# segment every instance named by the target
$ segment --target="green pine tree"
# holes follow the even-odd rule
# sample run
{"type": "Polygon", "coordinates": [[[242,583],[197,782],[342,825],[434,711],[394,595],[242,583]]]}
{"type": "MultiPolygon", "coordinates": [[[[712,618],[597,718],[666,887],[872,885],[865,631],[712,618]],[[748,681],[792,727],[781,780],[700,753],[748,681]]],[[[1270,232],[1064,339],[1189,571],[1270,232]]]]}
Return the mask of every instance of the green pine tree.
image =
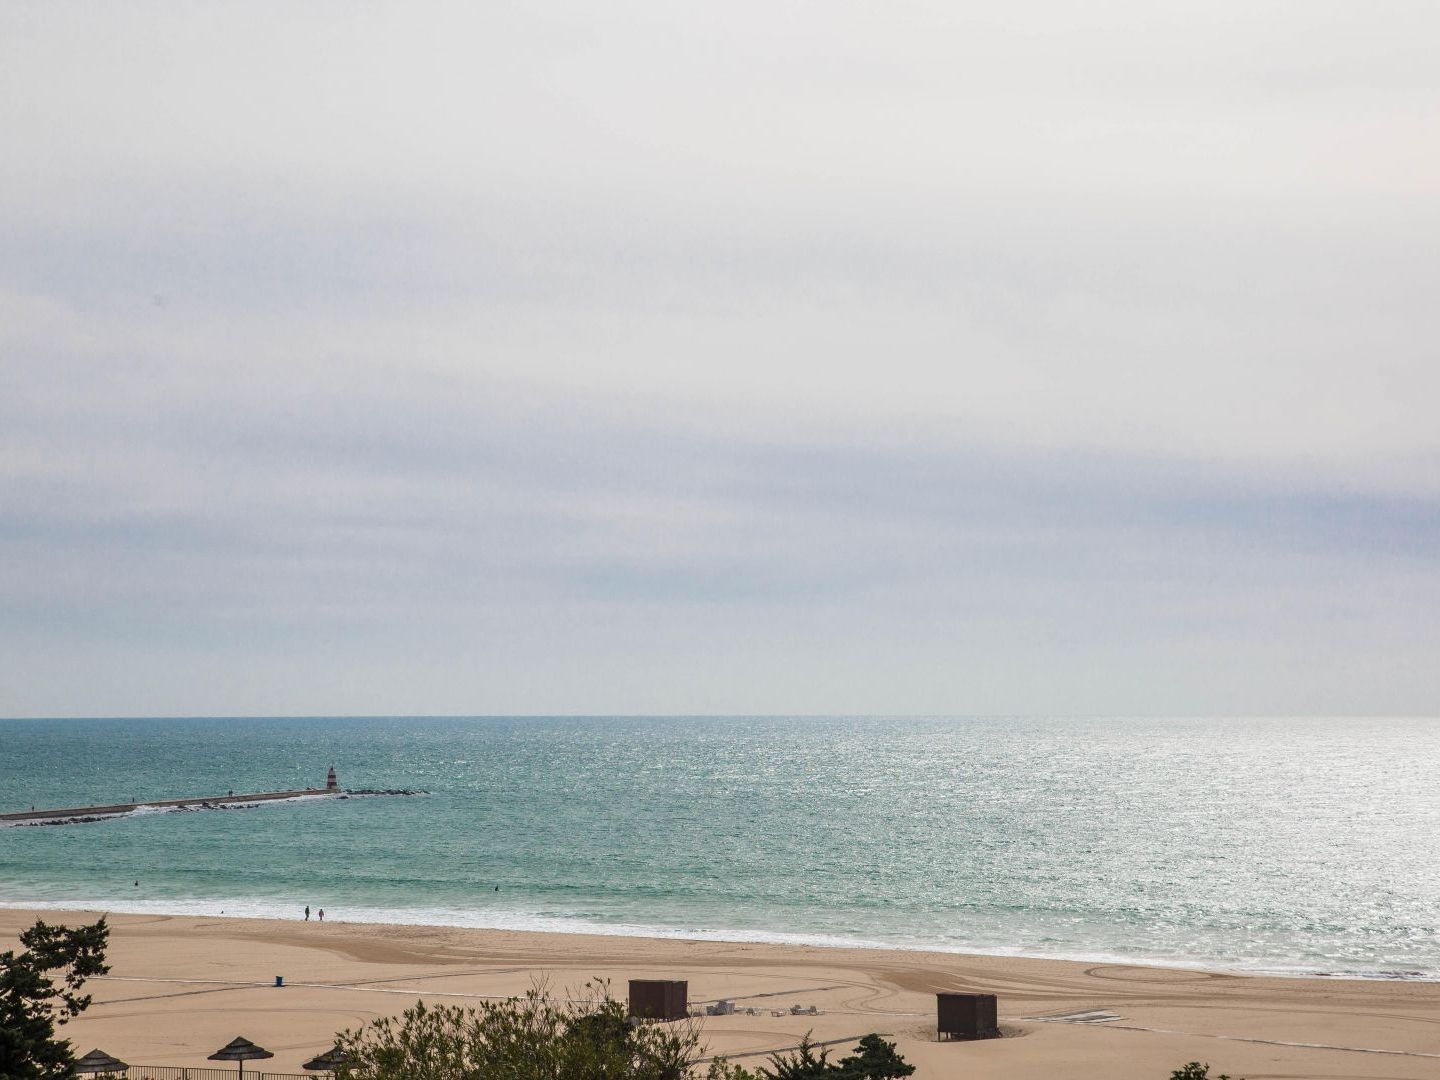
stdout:
{"type": "Polygon", "coordinates": [[[877,1034],[872,1033],[861,1038],[857,1047],[857,1053],[842,1059],[838,1063],[841,1076],[848,1080],[895,1080],[912,1075],[915,1071],[915,1066],[907,1063],[897,1052],[894,1043],[886,1041],[877,1034]]]}
{"type": "Polygon", "coordinates": [[[52,926],[40,921],[19,936],[24,952],[7,951],[0,954],[0,1076],[10,1080],[74,1080],[74,1059],[69,1040],[56,1038],[54,1030],[87,1009],[92,998],[79,992],[87,978],[108,972],[104,959],[109,930],[103,918],[93,925],[77,927],[52,926]],[[52,972],[63,973],[58,987],[52,972]]]}
{"type": "Polygon", "coordinates": [[[762,1070],[762,1074],[772,1080],[836,1080],[838,1068],[828,1061],[829,1048],[820,1048],[818,1055],[807,1031],[795,1053],[772,1055],[769,1067],[762,1070]]]}

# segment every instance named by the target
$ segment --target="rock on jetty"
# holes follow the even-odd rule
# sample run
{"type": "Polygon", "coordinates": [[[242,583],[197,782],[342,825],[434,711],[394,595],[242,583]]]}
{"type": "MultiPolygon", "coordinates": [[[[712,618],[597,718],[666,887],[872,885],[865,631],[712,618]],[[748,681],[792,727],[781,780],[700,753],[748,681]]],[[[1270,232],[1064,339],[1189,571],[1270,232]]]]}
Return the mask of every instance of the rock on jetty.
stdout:
{"type": "Polygon", "coordinates": [[[336,797],[345,798],[363,796],[414,796],[425,795],[429,792],[416,789],[346,789],[336,797]]]}

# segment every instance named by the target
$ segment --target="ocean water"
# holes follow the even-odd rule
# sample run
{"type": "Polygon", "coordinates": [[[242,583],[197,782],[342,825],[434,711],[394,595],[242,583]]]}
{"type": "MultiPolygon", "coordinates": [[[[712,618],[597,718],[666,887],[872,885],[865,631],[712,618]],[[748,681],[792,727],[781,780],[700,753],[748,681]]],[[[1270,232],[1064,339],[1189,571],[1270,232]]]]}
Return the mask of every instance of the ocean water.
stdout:
{"type": "Polygon", "coordinates": [[[98,824],[0,828],[0,904],[296,917],[307,903],[335,919],[885,946],[1384,977],[1440,977],[1440,720],[1268,719],[666,718],[479,718],[129,719],[0,721],[0,810],[322,785],[332,763],[345,787],[424,788],[425,797],[294,801],[245,810],[139,814],[98,824]]]}

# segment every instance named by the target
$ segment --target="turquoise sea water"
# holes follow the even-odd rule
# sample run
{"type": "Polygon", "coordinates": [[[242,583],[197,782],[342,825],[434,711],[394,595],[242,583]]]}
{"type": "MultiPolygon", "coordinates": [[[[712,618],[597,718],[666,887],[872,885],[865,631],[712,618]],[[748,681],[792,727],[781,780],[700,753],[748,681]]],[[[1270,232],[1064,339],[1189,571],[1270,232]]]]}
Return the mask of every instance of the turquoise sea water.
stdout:
{"type": "Polygon", "coordinates": [[[296,917],[306,903],[340,919],[897,946],[1195,964],[1259,970],[1440,977],[1440,720],[666,718],[454,718],[0,720],[0,810],[320,785],[333,762],[345,787],[425,788],[427,797],[296,801],[241,811],[139,814],[99,824],[0,828],[0,903],[296,917]]]}

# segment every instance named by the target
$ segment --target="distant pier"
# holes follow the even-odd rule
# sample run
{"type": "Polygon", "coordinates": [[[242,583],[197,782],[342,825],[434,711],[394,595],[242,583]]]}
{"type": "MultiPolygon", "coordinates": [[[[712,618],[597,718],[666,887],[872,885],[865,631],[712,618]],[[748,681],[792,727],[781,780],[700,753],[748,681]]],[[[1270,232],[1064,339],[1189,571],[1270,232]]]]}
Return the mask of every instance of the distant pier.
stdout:
{"type": "Polygon", "coordinates": [[[334,766],[328,769],[325,787],[242,794],[230,792],[222,796],[191,797],[53,809],[33,809],[0,813],[0,825],[47,825],[97,822],[125,815],[143,809],[176,810],[232,809],[245,807],[260,803],[320,796],[339,798],[380,795],[394,796],[426,794],[420,791],[405,789],[369,789],[347,790],[340,788],[334,766]]]}
{"type": "Polygon", "coordinates": [[[344,793],[335,788],[308,788],[285,791],[184,798],[104,805],[0,813],[0,821],[12,823],[40,823],[86,819],[93,820],[123,815],[141,809],[196,809],[225,808],[270,801],[284,800],[308,796],[337,796],[344,793]]]}

